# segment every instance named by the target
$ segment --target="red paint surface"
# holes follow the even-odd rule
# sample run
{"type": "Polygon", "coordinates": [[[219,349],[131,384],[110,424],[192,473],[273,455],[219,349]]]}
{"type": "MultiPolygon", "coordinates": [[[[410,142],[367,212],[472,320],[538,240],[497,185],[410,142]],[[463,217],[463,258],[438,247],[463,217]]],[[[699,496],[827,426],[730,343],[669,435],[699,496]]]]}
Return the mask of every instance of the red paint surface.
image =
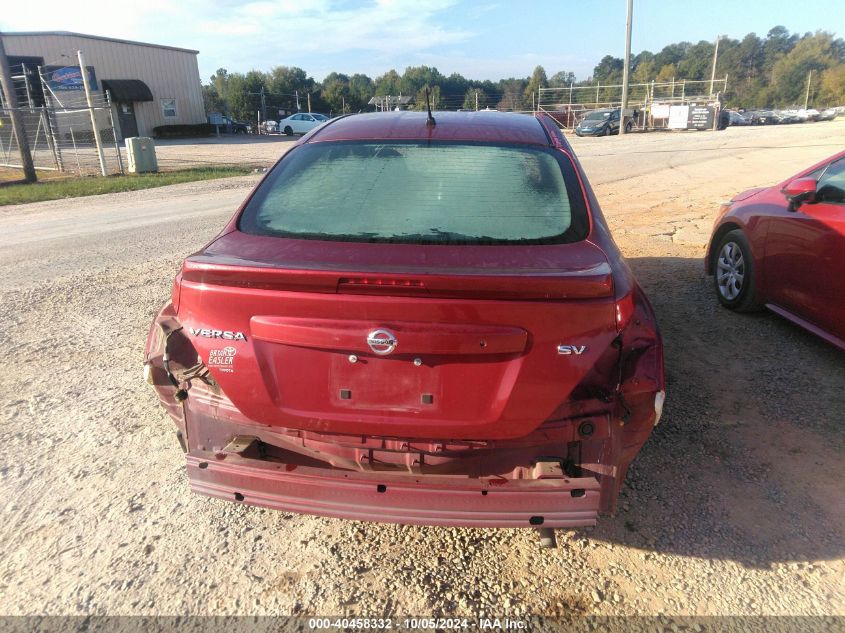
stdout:
{"type": "Polygon", "coordinates": [[[712,275],[715,244],[727,230],[738,228],[744,231],[750,242],[755,268],[757,300],[778,313],[845,350],[845,236],[845,203],[804,203],[794,212],[788,210],[788,202],[782,190],[822,167],[845,156],[845,152],[841,152],[772,187],[750,190],[735,197],[733,205],[716,221],[707,254],[706,267],[712,275]]]}
{"type": "Polygon", "coordinates": [[[173,406],[173,389],[160,369],[164,334],[154,325],[146,348],[160,398],[188,440],[189,464],[205,462],[237,435],[257,437],[265,451],[188,469],[195,490],[227,499],[241,492],[246,502],[325,515],[451,525],[528,525],[530,516],[548,514],[549,526],[590,525],[599,511],[612,511],[626,469],[655,423],[654,395],[663,389],[662,346],[652,310],[613,242],[589,184],[563,136],[549,118],[489,113],[437,113],[433,130],[419,113],[359,115],[339,119],[304,137],[300,143],[346,140],[419,139],[521,143],[551,147],[573,161],[589,214],[589,235],[585,241],[554,245],[469,246],[378,244],[298,240],[245,234],[237,230],[237,214],[218,238],[185,262],[174,289],[174,300],[156,320],[165,331],[183,327],[170,341],[174,367],[188,367],[226,347],[227,366],[208,366],[216,385],[209,387],[193,379],[184,407],[173,406]],[[550,457],[579,471],[580,486],[557,479],[533,480],[536,460],[550,457]],[[399,341],[394,352],[383,357],[370,350],[365,338],[374,329],[389,329],[399,341]],[[191,329],[243,332],[246,342],[190,335],[191,329]],[[577,428],[587,418],[596,430],[590,437],[580,437],[577,428]],[[581,354],[559,355],[558,345],[576,346],[581,354]],[[506,497],[480,492],[491,487],[511,491],[506,497]],[[568,494],[573,486],[591,491],[581,498],[568,494]],[[372,490],[388,480],[388,495],[372,490]]]}

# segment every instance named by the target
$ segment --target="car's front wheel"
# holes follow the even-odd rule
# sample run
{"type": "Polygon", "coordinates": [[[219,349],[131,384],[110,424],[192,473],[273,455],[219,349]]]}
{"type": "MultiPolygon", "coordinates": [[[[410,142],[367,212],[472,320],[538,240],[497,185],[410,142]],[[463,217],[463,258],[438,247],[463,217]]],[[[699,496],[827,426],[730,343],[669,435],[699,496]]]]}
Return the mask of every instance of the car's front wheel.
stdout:
{"type": "Polygon", "coordinates": [[[721,304],[730,309],[740,312],[749,312],[757,310],[761,307],[756,299],[756,291],[754,281],[754,263],[749,243],[744,233],[738,229],[729,232],[722,237],[716,250],[714,266],[714,283],[717,297],[721,304]]]}
{"type": "Polygon", "coordinates": [[[290,126],[286,126],[284,129],[284,134],[288,136],[292,136],[293,134],[293,130],[290,126]]]}

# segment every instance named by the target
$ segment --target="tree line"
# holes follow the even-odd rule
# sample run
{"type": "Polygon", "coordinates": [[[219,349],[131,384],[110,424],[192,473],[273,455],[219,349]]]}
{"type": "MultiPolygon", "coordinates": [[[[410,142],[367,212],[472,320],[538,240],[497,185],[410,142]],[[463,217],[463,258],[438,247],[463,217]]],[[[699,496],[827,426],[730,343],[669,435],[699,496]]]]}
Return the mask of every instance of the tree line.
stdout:
{"type": "MultiPolygon", "coordinates": [[[[374,79],[364,74],[330,73],[319,83],[299,67],[277,66],[267,72],[255,70],[244,73],[230,73],[221,67],[202,88],[207,112],[225,112],[237,119],[255,120],[260,110],[263,118],[275,119],[300,109],[333,114],[373,110],[368,103],[373,96],[411,96],[411,108],[423,109],[428,88],[433,109],[482,109],[486,107],[516,111],[533,109],[538,88],[621,84],[624,67],[624,60],[607,54],[595,67],[591,77],[578,81],[573,72],[559,71],[548,77],[543,66],[537,66],[529,77],[479,81],[466,78],[456,72],[446,76],[433,67],[423,66],[408,67],[401,75],[394,68],[374,79]]],[[[716,78],[728,77],[728,89],[724,96],[728,106],[753,108],[784,107],[803,103],[809,80],[810,104],[819,107],[845,104],[845,40],[824,31],[800,35],[777,25],[762,38],[751,32],[741,39],[722,38],[719,42],[716,78]]],[[[709,80],[716,42],[670,43],[657,53],[643,51],[631,58],[630,82],[709,80]]]]}

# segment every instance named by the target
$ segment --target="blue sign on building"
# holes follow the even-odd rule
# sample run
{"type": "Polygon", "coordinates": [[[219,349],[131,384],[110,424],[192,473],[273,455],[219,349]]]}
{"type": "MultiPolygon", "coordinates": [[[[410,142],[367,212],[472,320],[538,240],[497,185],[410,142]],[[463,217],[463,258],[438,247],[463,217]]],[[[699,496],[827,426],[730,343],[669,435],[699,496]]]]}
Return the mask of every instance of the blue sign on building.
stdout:
{"type": "MultiPolygon", "coordinates": [[[[84,90],[84,86],[83,79],[80,67],[76,66],[48,66],[43,69],[49,86],[53,91],[84,90]]],[[[98,90],[94,68],[88,65],[87,69],[90,86],[92,91],[98,90]]]]}

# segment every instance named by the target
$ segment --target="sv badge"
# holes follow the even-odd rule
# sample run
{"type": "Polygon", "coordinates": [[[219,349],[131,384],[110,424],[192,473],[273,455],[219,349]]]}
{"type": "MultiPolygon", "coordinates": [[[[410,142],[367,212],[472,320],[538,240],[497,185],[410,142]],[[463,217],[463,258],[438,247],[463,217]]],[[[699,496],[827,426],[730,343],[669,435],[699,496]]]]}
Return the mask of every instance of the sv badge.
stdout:
{"type": "Polygon", "coordinates": [[[557,350],[558,355],[581,355],[586,351],[587,347],[583,345],[579,346],[571,345],[558,345],[557,350]]]}

